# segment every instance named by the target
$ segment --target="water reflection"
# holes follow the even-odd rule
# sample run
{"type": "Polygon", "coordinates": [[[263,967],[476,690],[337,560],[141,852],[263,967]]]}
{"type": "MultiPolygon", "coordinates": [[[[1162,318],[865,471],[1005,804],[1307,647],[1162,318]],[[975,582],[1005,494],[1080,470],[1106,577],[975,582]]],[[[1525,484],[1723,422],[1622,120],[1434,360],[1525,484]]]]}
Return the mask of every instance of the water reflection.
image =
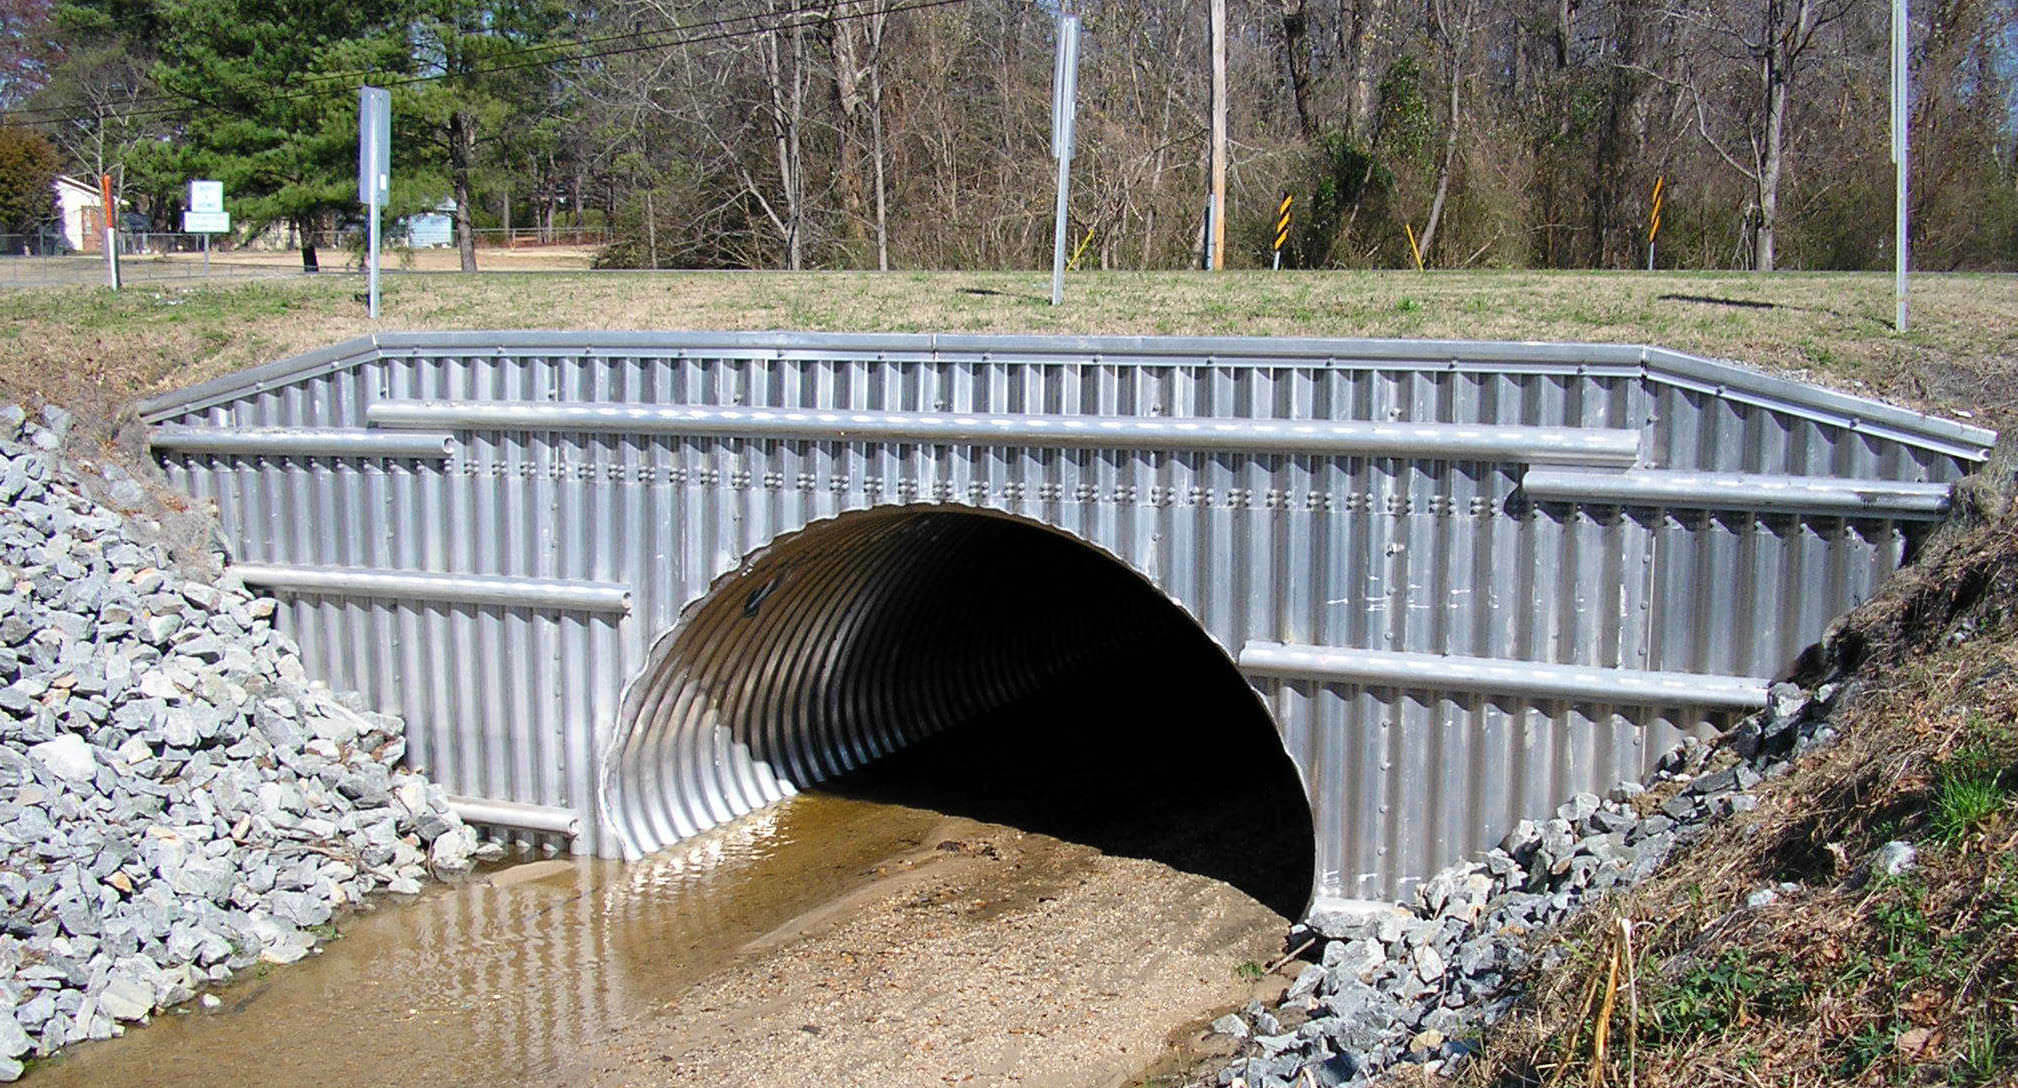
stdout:
{"type": "Polygon", "coordinates": [[[925,846],[960,817],[1032,831],[1227,881],[1284,916],[1300,912],[1311,876],[1310,822],[1296,776],[1255,699],[1221,655],[1167,646],[1111,658],[1058,681],[1045,696],[904,752],[862,772],[707,833],[642,863],[559,861],[514,870],[351,920],[323,956],[226,988],[217,1011],[174,1014],[123,1039],[82,1047],[31,1076],[30,1086],[129,1084],[212,1086],[411,1084],[512,1085],[550,1081],[555,1066],[666,1007],[761,938],[815,908],[879,879],[878,866],[925,846]]]}
{"type": "Polygon", "coordinates": [[[504,869],[497,883],[477,882],[354,919],[322,956],[229,986],[217,1011],[170,1014],[122,1039],[78,1048],[32,1075],[30,1085],[115,1084],[246,1086],[388,1083],[514,1085],[528,1082],[635,1017],[647,1016],[732,959],[740,948],[793,918],[874,878],[877,864],[922,842],[943,817],[930,812],[837,797],[800,797],[632,866],[589,860],[554,861],[524,874],[504,869]]]}

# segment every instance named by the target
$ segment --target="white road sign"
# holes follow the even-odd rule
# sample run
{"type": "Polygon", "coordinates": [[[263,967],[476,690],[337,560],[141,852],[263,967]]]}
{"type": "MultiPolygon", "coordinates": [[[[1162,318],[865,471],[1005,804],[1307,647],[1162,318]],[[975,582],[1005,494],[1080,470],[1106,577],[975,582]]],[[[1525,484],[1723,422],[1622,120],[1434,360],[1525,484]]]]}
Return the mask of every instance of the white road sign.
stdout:
{"type": "Polygon", "coordinates": [[[224,198],[222,182],[216,180],[194,179],[189,182],[189,194],[188,211],[196,213],[220,214],[224,212],[223,200],[224,198]]]}
{"type": "Polygon", "coordinates": [[[230,233],[230,214],[221,211],[211,212],[185,211],[183,215],[183,232],[188,233],[230,233]]]}

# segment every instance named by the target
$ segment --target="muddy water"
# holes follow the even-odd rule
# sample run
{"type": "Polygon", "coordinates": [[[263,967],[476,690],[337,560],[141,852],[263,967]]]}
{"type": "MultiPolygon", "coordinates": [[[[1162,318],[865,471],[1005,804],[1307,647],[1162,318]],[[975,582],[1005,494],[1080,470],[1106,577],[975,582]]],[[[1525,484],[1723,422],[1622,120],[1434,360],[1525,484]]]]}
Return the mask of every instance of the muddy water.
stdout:
{"type": "Polygon", "coordinates": [[[1293,770],[1238,677],[1195,683],[1114,685],[1109,666],[1052,698],[897,753],[860,772],[632,865],[559,859],[520,865],[351,918],[320,955],[219,990],[219,1008],[168,1014],[120,1039],[83,1046],[29,1075],[31,1085],[635,1085],[898,1086],[946,1084],[1138,1085],[1196,1023],[1283,981],[1251,979],[1253,965],[1272,960],[1310,885],[1310,820],[1293,770]]]}
{"type": "Polygon", "coordinates": [[[220,989],[217,1010],[168,1014],[118,1040],[81,1047],[33,1074],[34,1085],[231,1085],[410,1083],[479,1085],[535,1083],[583,1044],[670,1000],[788,921],[885,876],[895,859],[919,849],[946,818],[926,810],[808,794],[637,865],[561,859],[518,866],[353,918],[320,956],[220,989]]]}

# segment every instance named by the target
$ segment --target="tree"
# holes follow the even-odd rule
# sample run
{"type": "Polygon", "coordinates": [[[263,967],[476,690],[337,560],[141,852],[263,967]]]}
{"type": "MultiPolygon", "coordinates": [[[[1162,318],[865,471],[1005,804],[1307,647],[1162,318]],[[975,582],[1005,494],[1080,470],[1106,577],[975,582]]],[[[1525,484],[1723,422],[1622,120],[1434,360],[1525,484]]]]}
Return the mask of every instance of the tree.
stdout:
{"type": "MultiPolygon", "coordinates": [[[[1673,9],[1670,16],[1699,31],[1710,55],[1734,60],[1752,69],[1756,83],[1749,93],[1739,90],[1731,107],[1745,145],[1735,153],[1711,126],[1710,92],[1700,77],[1684,82],[1694,100],[1696,127],[1702,138],[1730,168],[1752,183],[1757,219],[1753,237],[1753,268],[1770,273],[1776,266],[1776,234],[1779,227],[1782,181],[1786,169],[1788,122],[1795,76],[1816,46],[1818,32],[1851,12],[1852,0],[1741,0],[1726,7],[1709,0],[1697,6],[1673,9]]],[[[1715,72],[1711,66],[1696,65],[1696,72],[1715,72]]]]}
{"type": "Polygon", "coordinates": [[[162,0],[159,10],[163,33],[155,76],[163,91],[197,104],[191,109],[173,162],[185,176],[218,177],[233,196],[235,214],[251,228],[283,222],[298,232],[305,269],[317,268],[316,232],[356,206],[357,90],[364,74],[409,72],[413,64],[399,8],[387,0],[351,0],[336,4],[307,0],[162,0]]]}
{"type": "Polygon", "coordinates": [[[56,217],[54,186],[60,170],[60,161],[55,147],[39,133],[14,125],[0,125],[0,231],[21,234],[34,234],[56,217]]]}
{"type": "Polygon", "coordinates": [[[32,94],[44,82],[49,65],[59,57],[61,51],[55,40],[50,0],[0,0],[0,107],[12,107],[32,94]]]}
{"type": "MultiPolygon", "coordinates": [[[[430,78],[400,91],[394,109],[411,114],[430,151],[430,163],[443,169],[454,205],[460,267],[464,272],[476,272],[474,217],[476,201],[473,183],[484,150],[502,143],[512,131],[536,125],[551,110],[565,72],[559,65],[523,64],[525,50],[551,44],[566,18],[566,9],[551,0],[417,0],[406,19],[418,75],[430,78]]],[[[566,56],[560,50],[543,59],[566,56]]]]}
{"type": "Polygon", "coordinates": [[[159,163],[158,146],[173,131],[172,118],[162,109],[151,73],[157,60],[154,45],[163,32],[154,0],[61,0],[51,10],[50,21],[61,42],[60,57],[51,67],[32,105],[59,118],[46,127],[72,170],[92,178],[109,174],[114,178],[115,198],[124,199],[130,182],[143,189],[178,189],[180,179],[150,177],[151,163],[159,163]]]}

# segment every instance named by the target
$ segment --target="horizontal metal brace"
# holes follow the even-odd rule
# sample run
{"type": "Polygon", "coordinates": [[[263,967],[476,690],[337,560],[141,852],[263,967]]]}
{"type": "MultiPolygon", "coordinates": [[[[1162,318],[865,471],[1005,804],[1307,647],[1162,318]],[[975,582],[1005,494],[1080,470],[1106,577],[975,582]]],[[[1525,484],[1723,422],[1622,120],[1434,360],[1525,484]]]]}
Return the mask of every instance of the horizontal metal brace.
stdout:
{"type": "Polygon", "coordinates": [[[245,428],[162,425],[152,428],[149,441],[155,451],[262,456],[392,457],[430,459],[447,459],[453,452],[453,436],[445,433],[371,431],[363,429],[245,428]]]}
{"type": "Polygon", "coordinates": [[[574,810],[555,807],[515,802],[452,796],[447,799],[448,807],[465,822],[520,830],[558,834],[573,837],[580,833],[580,817],[574,810]]]}
{"type": "Polygon", "coordinates": [[[279,590],[341,596],[403,598],[443,602],[595,612],[629,613],[631,592],[623,584],[358,568],[289,566],[239,562],[226,568],[247,584],[279,590]]]}
{"type": "Polygon", "coordinates": [[[444,401],[381,401],[367,407],[368,419],[382,426],[505,431],[557,431],[839,441],[884,441],[1061,448],[1114,448],[1421,457],[1445,460],[1630,465],[1637,459],[1641,437],[1637,431],[1567,427],[1347,421],[1311,421],[824,410],[747,407],[444,401]]]}
{"type": "Polygon", "coordinates": [[[1949,484],[1760,474],[1714,473],[1638,469],[1609,473],[1536,467],[1526,473],[1522,486],[1531,499],[1626,505],[1671,506],[1725,510],[1814,514],[1879,518],[1940,519],[1949,507],[1949,484]]]}
{"type": "Polygon", "coordinates": [[[1473,657],[1250,641],[1240,650],[1239,668],[1251,674],[1380,687],[1426,690],[1455,690],[1497,695],[1641,706],[1691,706],[1738,709],[1765,707],[1770,681],[1762,678],[1565,665],[1473,657]]]}

